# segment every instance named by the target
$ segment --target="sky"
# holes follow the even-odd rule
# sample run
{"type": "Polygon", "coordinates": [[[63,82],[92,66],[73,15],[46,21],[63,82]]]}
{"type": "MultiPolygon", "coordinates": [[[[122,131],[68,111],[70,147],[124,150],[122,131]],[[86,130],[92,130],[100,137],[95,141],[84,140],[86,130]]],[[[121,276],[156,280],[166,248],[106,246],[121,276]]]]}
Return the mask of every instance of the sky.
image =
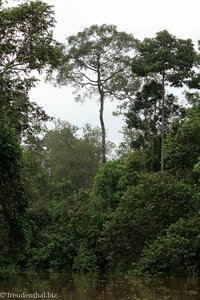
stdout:
{"type": "MultiPolygon", "coordinates": [[[[116,25],[118,30],[128,33],[132,33],[134,37],[141,40],[147,37],[154,37],[156,33],[165,29],[178,38],[186,39],[191,38],[197,47],[197,41],[200,40],[200,21],[199,17],[200,7],[200,1],[198,0],[135,0],[73,0],[45,0],[43,1],[53,6],[57,23],[54,32],[54,38],[63,43],[69,35],[73,35],[87,27],[96,24],[100,25],[105,24],[109,24],[116,25]]],[[[99,126],[99,111],[98,104],[92,99],[82,104],[74,102],[73,90],[69,86],[65,87],[54,87],[49,84],[45,84],[43,79],[37,87],[31,90],[30,99],[42,106],[49,115],[69,122],[81,128],[84,124],[89,123],[93,126],[99,126]]],[[[112,113],[116,108],[117,102],[114,103],[106,102],[105,109],[105,121],[108,137],[112,142],[118,144],[122,138],[121,131],[124,122],[122,118],[113,116],[112,113]]]]}

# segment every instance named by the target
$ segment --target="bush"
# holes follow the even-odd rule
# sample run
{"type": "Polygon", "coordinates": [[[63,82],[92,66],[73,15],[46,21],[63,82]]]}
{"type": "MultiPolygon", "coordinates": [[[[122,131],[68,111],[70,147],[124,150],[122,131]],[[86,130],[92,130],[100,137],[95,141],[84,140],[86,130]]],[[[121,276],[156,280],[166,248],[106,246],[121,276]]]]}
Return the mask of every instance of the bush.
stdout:
{"type": "Polygon", "coordinates": [[[185,275],[191,273],[195,274],[200,273],[200,214],[196,213],[193,217],[187,218],[181,218],[177,223],[173,224],[167,229],[166,234],[162,236],[157,238],[150,246],[145,248],[140,259],[135,268],[135,272],[138,274],[153,275],[185,275]]]}
{"type": "Polygon", "coordinates": [[[75,256],[73,266],[73,270],[76,271],[94,271],[98,268],[96,266],[97,262],[97,259],[94,254],[91,254],[90,252],[84,244],[81,244],[79,248],[77,256],[75,256]]]}

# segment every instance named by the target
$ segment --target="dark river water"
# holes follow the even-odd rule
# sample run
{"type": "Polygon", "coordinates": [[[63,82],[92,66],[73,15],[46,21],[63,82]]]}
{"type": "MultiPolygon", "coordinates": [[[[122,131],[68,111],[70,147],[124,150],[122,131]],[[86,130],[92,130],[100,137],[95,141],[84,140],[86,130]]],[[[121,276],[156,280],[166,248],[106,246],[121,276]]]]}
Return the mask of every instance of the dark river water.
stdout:
{"type": "Polygon", "coordinates": [[[104,276],[96,274],[83,275],[79,274],[67,274],[45,273],[25,273],[21,274],[14,274],[10,281],[0,282],[0,299],[46,299],[87,300],[94,300],[98,299],[105,300],[162,300],[166,299],[181,300],[200,300],[200,278],[196,277],[184,278],[168,278],[162,279],[144,278],[140,278],[124,276],[104,276]]]}

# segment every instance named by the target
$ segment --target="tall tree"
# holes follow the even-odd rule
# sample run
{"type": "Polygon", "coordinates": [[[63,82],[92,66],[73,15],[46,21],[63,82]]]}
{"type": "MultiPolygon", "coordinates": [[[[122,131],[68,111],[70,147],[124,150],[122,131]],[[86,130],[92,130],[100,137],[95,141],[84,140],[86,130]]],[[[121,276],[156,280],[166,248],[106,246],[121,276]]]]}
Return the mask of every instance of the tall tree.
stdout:
{"type": "Polygon", "coordinates": [[[177,39],[175,36],[171,35],[168,31],[165,30],[157,33],[155,38],[145,38],[142,42],[138,42],[136,47],[138,51],[138,55],[133,59],[132,64],[132,68],[133,72],[143,77],[147,77],[149,75],[158,76],[162,87],[162,95],[161,99],[162,105],[162,115],[161,138],[161,171],[164,172],[164,151],[163,151],[165,132],[165,103],[166,87],[168,83],[171,86],[178,87],[182,87],[186,81],[192,74],[192,70],[194,62],[196,56],[195,52],[194,47],[190,39],[185,40],[181,39],[177,39]]]}
{"type": "MultiPolygon", "coordinates": [[[[141,91],[137,92],[135,98],[131,101],[129,103],[127,112],[125,114],[126,122],[128,129],[132,129],[132,141],[131,139],[132,148],[142,150],[148,154],[149,158],[149,168],[152,171],[156,171],[160,169],[160,157],[161,155],[160,150],[161,138],[160,134],[162,127],[162,106],[161,102],[162,94],[162,84],[153,79],[143,85],[141,91]]],[[[165,131],[169,126],[169,124],[174,116],[181,115],[184,113],[185,109],[177,104],[177,98],[172,94],[166,94],[165,99],[164,113],[165,131]]]]}
{"type": "Polygon", "coordinates": [[[42,120],[46,120],[47,116],[35,103],[30,103],[28,95],[29,90],[33,86],[36,79],[32,77],[32,71],[36,71],[40,72],[47,66],[55,67],[59,59],[60,48],[58,44],[53,40],[52,29],[55,23],[51,7],[41,1],[26,1],[13,7],[5,6],[6,1],[1,1],[0,6],[0,107],[0,122],[1,126],[0,137],[0,204],[0,209],[1,219],[7,224],[8,242],[9,249],[14,252],[18,245],[23,246],[22,241],[24,237],[23,225],[24,215],[27,203],[27,195],[23,184],[22,175],[22,165],[21,142],[22,136],[25,131],[39,130],[42,120]]]}
{"type": "Polygon", "coordinates": [[[106,131],[104,121],[104,107],[106,98],[110,98],[112,100],[115,98],[123,99],[124,91],[119,90],[119,85],[123,85],[125,88],[128,78],[132,77],[130,70],[130,54],[134,49],[135,41],[132,35],[124,32],[118,32],[115,26],[105,24],[101,26],[94,25],[73,36],[68,37],[66,48],[66,56],[65,61],[62,66],[58,69],[58,73],[55,81],[60,85],[72,84],[77,94],[76,100],[83,101],[96,95],[98,96],[99,108],[99,116],[102,134],[102,162],[105,163],[106,159],[106,131]],[[77,91],[81,91],[80,95],[77,91]]]}

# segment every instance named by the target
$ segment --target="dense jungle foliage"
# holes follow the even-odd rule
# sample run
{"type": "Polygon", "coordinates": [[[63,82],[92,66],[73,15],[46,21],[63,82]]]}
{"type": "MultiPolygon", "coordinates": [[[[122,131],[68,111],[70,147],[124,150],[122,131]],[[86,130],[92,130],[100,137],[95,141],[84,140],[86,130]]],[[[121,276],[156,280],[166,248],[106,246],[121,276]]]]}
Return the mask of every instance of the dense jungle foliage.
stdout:
{"type": "Polygon", "coordinates": [[[118,31],[113,25],[92,26],[67,39],[67,45],[63,45],[54,40],[52,30],[55,24],[52,8],[41,1],[26,1],[11,8],[1,0],[0,5],[0,266],[0,276],[5,276],[4,270],[12,267],[77,271],[95,271],[126,272],[142,275],[153,275],[200,274],[200,97],[199,52],[190,40],[178,39],[165,30],[156,34],[155,38],[147,38],[142,41],[137,40],[131,35],[118,31]],[[100,128],[93,128],[89,123],[84,126],[80,135],[80,129],[66,121],[52,120],[43,109],[29,100],[29,92],[34,86],[37,79],[32,76],[32,71],[47,72],[47,79],[59,85],[70,84],[77,89],[84,88],[83,98],[96,96],[100,104],[100,128]],[[119,108],[116,114],[123,114],[125,122],[123,139],[113,156],[114,145],[106,139],[103,115],[104,103],[106,99],[119,101],[119,108]],[[47,121],[52,121],[50,129],[45,126],[47,121]]]}

